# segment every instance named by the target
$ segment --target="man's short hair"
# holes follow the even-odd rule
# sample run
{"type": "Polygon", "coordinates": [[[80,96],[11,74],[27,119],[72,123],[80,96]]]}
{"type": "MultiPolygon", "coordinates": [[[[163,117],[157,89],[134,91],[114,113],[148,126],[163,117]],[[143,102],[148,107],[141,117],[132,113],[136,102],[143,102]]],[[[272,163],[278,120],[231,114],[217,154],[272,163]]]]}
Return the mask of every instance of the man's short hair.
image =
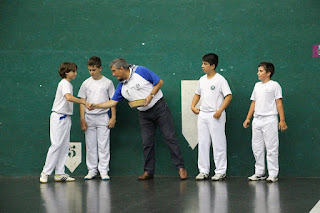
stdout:
{"type": "Polygon", "coordinates": [[[211,66],[212,65],[214,64],[216,69],[218,65],[218,55],[213,53],[208,53],[210,54],[207,54],[202,57],[202,61],[208,62],[211,66]]]}
{"type": "Polygon", "coordinates": [[[70,71],[75,72],[77,69],[77,65],[75,63],[71,62],[64,62],[59,66],[59,70],[58,72],[61,77],[62,78],[66,78],[66,73],[69,73],[70,71]]]}
{"type": "Polygon", "coordinates": [[[95,67],[100,68],[102,64],[101,61],[101,59],[100,58],[96,56],[93,56],[88,60],[87,65],[90,66],[97,66],[95,67]]]}
{"type": "Polygon", "coordinates": [[[128,68],[129,70],[129,65],[125,59],[121,58],[117,58],[110,62],[110,67],[111,69],[114,65],[116,69],[120,69],[122,67],[127,70],[128,68]]]}
{"type": "Polygon", "coordinates": [[[272,63],[268,62],[261,62],[258,67],[264,67],[267,73],[270,72],[271,74],[270,73],[270,78],[272,77],[275,71],[274,65],[272,63]]]}

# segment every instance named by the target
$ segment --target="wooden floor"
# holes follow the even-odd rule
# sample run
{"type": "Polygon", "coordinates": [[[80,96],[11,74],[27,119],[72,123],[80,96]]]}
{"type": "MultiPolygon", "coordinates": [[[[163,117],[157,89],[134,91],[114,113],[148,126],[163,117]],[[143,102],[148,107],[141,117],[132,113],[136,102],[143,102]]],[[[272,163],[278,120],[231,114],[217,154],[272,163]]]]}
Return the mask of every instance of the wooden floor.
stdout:
{"type": "Polygon", "coordinates": [[[66,183],[55,183],[51,178],[47,184],[40,184],[38,177],[24,177],[12,178],[4,177],[0,178],[0,212],[33,212],[74,212],[78,213],[87,212],[136,212],[140,213],[149,212],[162,212],[166,213],[177,212],[195,213],[200,212],[205,213],[209,212],[224,213],[230,212],[241,213],[269,213],[298,213],[309,212],[317,203],[320,199],[320,178],[280,178],[278,183],[254,182],[248,182],[245,177],[228,177],[225,181],[214,182],[210,180],[202,181],[195,181],[192,177],[185,181],[181,181],[176,177],[167,177],[155,176],[154,180],[138,181],[137,177],[127,176],[125,177],[111,177],[111,181],[102,181],[98,179],[86,181],[81,177],[76,177],[76,182],[66,183]]]}

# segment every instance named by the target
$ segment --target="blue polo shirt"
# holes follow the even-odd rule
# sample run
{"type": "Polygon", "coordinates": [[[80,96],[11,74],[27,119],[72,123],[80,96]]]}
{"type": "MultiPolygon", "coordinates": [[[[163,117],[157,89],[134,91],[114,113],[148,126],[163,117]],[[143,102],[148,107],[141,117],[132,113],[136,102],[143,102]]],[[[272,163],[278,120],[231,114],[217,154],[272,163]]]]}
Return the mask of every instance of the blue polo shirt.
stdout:
{"type": "MultiPolygon", "coordinates": [[[[132,66],[128,69],[130,69],[130,77],[126,83],[119,83],[113,96],[112,100],[117,101],[121,101],[125,99],[129,101],[133,101],[143,99],[150,95],[154,85],[156,85],[162,79],[147,68],[142,66],[132,66]]],[[[161,99],[163,96],[161,89],[155,95],[155,96],[151,101],[146,107],[138,107],[137,109],[141,111],[147,110],[153,107],[157,101],[161,99]]]]}

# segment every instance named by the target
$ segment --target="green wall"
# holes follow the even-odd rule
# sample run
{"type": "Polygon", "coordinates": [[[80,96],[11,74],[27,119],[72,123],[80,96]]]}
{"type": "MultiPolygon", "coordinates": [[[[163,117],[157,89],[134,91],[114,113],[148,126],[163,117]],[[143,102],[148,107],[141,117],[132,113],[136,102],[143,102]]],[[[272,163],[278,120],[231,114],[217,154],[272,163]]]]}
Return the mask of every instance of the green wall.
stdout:
{"type": "MultiPolygon", "coordinates": [[[[258,80],[256,75],[258,62],[269,61],[275,63],[276,71],[273,79],[279,82],[283,88],[284,106],[288,131],[280,134],[280,176],[320,177],[320,167],[319,94],[319,76],[320,58],[312,58],[312,45],[320,44],[320,1],[316,0],[261,1],[257,0],[229,0],[203,1],[199,0],[157,1],[134,0],[124,1],[98,1],[88,0],[68,1],[0,0],[0,157],[0,176],[26,176],[39,175],[43,166],[49,145],[49,118],[57,84],[60,78],[57,72],[59,64],[65,61],[74,61],[78,66],[78,77],[72,82],[76,95],[81,84],[89,75],[85,64],[90,56],[96,55],[102,58],[103,66],[103,74],[117,84],[117,80],[111,76],[108,65],[111,60],[117,57],[125,57],[128,62],[148,67],[164,80],[163,92],[173,114],[176,131],[188,171],[191,176],[197,174],[197,149],[191,150],[181,132],[181,80],[198,80],[203,74],[201,67],[201,57],[208,52],[216,52],[220,58],[218,70],[223,69],[221,73],[228,81],[233,93],[233,100],[227,111],[226,131],[228,143],[228,176],[247,176],[254,172],[254,160],[251,149],[251,130],[242,128],[250,103],[249,99],[254,85],[258,80]]],[[[111,176],[120,175],[140,175],[143,170],[143,160],[142,147],[137,111],[130,109],[125,101],[118,105],[117,127],[111,132],[111,176]]],[[[168,149],[158,132],[156,150],[157,160],[156,175],[178,175],[171,162],[168,149]]],[[[82,141],[84,150],[84,133],[80,130],[79,119],[79,106],[75,104],[71,137],[72,142],[82,141]]],[[[83,150],[82,163],[73,174],[82,176],[87,172],[83,150]]]]}

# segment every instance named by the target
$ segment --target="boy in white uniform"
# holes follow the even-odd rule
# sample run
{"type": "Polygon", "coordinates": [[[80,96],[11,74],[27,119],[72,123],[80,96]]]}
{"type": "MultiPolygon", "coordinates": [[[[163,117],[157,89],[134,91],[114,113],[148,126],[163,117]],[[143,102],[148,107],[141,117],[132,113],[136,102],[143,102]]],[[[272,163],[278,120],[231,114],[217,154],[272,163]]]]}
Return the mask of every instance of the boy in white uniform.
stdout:
{"type": "Polygon", "coordinates": [[[60,65],[59,70],[59,74],[63,79],[59,82],[56,93],[54,101],[50,118],[50,133],[51,145],[48,151],[45,164],[41,173],[40,180],[41,183],[48,183],[48,176],[55,170],[54,181],[73,181],[76,180],[65,173],[65,163],[68,155],[69,149],[70,136],[71,122],[71,116],[73,113],[73,102],[85,105],[88,107],[89,105],[86,101],[77,98],[73,96],[73,88],[70,82],[76,78],[77,74],[77,67],[75,63],[69,62],[65,62],[60,65]]]}
{"type": "Polygon", "coordinates": [[[228,106],[232,99],[232,94],[229,86],[224,77],[215,71],[218,64],[218,56],[212,52],[202,57],[202,71],[207,74],[200,78],[198,86],[192,101],[191,109],[195,114],[199,114],[198,119],[198,167],[200,173],[196,176],[195,180],[204,180],[209,177],[210,165],[210,146],[212,142],[214,161],[216,168],[215,175],[210,179],[216,181],[226,178],[227,162],[227,153],[225,129],[226,117],[225,109],[228,106]],[[199,110],[196,106],[200,99],[200,96],[202,102],[199,110]]]}
{"type": "Polygon", "coordinates": [[[256,83],[251,98],[252,102],[246,119],[243,124],[244,129],[245,128],[249,127],[250,120],[253,114],[254,118],[252,124],[252,149],[256,161],[255,166],[255,174],[249,177],[248,180],[254,181],[266,179],[265,172],[265,147],[267,154],[267,165],[269,177],[267,178],[267,182],[276,182],[279,170],[278,159],[278,149],[279,145],[278,132],[278,127],[281,131],[285,131],[288,128],[285,121],[284,111],[282,103],[282,90],[280,85],[275,81],[271,80],[271,78],[274,73],[274,64],[267,62],[261,62],[258,67],[258,78],[261,82],[256,83]],[[280,121],[278,125],[278,112],[280,117],[280,121]]]}
{"type": "MultiPolygon", "coordinates": [[[[109,120],[109,109],[97,109],[90,111],[83,106],[80,106],[81,129],[85,131],[86,149],[86,162],[88,170],[88,174],[83,178],[86,180],[90,180],[94,178],[99,171],[102,180],[109,180],[110,178],[108,174],[110,157],[110,128],[115,127],[116,117],[116,107],[111,107],[112,116],[109,120]]],[[[101,65],[101,61],[99,57],[93,56],[87,61],[88,69],[91,76],[83,82],[78,93],[78,97],[91,103],[102,103],[111,99],[115,90],[112,81],[101,74],[102,69],[101,65]]]]}

